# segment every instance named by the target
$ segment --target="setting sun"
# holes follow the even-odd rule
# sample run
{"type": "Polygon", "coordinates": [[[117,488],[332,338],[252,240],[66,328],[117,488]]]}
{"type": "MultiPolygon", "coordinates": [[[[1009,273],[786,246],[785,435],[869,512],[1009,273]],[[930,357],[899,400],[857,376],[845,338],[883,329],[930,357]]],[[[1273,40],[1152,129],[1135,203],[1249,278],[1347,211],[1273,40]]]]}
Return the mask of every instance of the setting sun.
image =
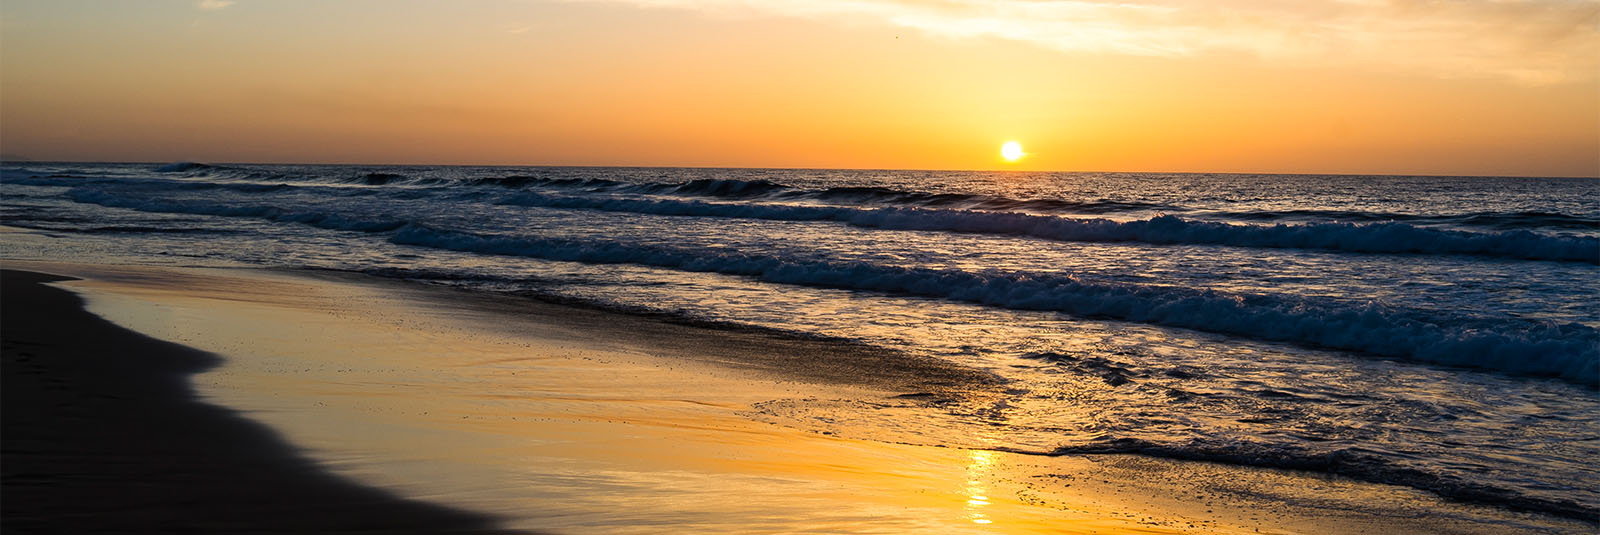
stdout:
{"type": "Polygon", "coordinates": [[[1025,154],[1020,143],[1013,141],[1008,141],[1001,146],[1001,154],[1004,159],[1009,162],[1014,162],[1022,158],[1025,154]]]}

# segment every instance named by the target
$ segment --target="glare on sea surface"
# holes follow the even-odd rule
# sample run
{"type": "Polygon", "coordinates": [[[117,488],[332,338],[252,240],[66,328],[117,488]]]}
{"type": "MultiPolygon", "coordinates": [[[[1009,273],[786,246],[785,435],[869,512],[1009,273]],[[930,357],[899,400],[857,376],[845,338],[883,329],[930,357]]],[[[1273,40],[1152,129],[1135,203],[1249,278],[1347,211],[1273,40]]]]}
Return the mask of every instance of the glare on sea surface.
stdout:
{"type": "Polygon", "coordinates": [[[1025,155],[1019,142],[1015,141],[1006,141],[1001,148],[1001,154],[1004,159],[1008,161],[1016,161],[1025,155]]]}

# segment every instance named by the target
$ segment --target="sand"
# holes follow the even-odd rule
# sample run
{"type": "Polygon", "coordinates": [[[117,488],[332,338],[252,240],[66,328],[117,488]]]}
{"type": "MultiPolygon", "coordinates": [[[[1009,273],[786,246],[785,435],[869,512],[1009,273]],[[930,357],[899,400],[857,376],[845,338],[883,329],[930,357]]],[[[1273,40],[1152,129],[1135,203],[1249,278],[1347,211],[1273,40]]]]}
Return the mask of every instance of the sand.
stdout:
{"type": "Polygon", "coordinates": [[[306,532],[478,532],[504,529],[561,533],[1484,533],[1555,530],[1583,533],[1589,526],[1445,502],[1422,492],[1306,474],[1114,455],[1050,457],[895,443],[897,421],[861,423],[847,438],[760,409],[773,404],[810,407],[807,417],[849,421],[855,416],[826,408],[912,395],[959,395],[1000,390],[984,372],[833,341],[798,340],[764,332],[718,330],[522,299],[500,298],[341,274],[240,269],[190,269],[7,261],[6,267],[70,275],[84,280],[54,283],[87,299],[88,315],[67,292],[36,286],[39,276],[5,273],[4,523],[7,531],[124,530],[306,532]]]}
{"type": "Polygon", "coordinates": [[[84,311],[76,294],[39,284],[63,278],[9,270],[0,275],[4,300],[0,320],[4,372],[1,393],[4,451],[0,513],[8,533],[200,532],[447,533],[499,532],[490,516],[399,498],[387,492],[335,477],[306,459],[272,430],[224,408],[198,402],[186,378],[218,364],[218,357],[128,331],[84,311]]]}

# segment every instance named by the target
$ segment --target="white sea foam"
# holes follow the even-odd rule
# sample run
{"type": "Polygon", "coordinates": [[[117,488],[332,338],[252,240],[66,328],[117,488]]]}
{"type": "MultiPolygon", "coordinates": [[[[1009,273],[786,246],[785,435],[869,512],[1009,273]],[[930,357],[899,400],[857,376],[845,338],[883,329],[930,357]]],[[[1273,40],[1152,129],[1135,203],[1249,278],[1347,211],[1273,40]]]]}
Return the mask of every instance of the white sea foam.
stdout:
{"type": "Polygon", "coordinates": [[[151,212],[255,218],[281,222],[299,223],[327,229],[378,232],[397,229],[406,224],[404,220],[357,218],[335,213],[286,209],[268,205],[226,204],[168,200],[127,198],[95,189],[76,189],[68,192],[68,197],[79,202],[151,212]]]}
{"type": "MultiPolygon", "coordinates": [[[[252,218],[304,224],[326,229],[394,233],[392,243],[462,251],[592,263],[622,263],[754,277],[771,282],[929,296],[1022,310],[1047,310],[1327,347],[1436,363],[1485,368],[1524,374],[1557,376],[1586,384],[1600,372],[1600,339],[1590,327],[1521,321],[1454,325],[1452,320],[1374,305],[1351,307],[1288,297],[1231,295],[1178,288],[1081,282],[1069,276],[1022,273],[987,273],[888,266],[862,262],[842,262],[701,249],[672,249],[607,241],[578,241],[530,237],[498,237],[429,228],[393,218],[372,218],[261,205],[128,198],[94,189],[75,189],[67,193],[75,201],[144,211],[252,218]]],[[[917,210],[861,210],[852,217],[874,217],[878,223],[908,227],[951,221],[937,216],[972,217],[986,225],[983,212],[932,214],[917,210]]],[[[657,201],[617,200],[630,208],[660,207],[664,211],[723,209],[722,205],[657,201]]],[[[775,207],[797,218],[833,214],[842,209],[828,207],[775,207]]],[[[1190,232],[1184,221],[1159,219],[1143,222],[1152,226],[1173,225],[1176,233],[1190,232]]],[[[752,211],[768,216],[770,207],[731,204],[729,213],[752,211]]],[[[1088,226],[1116,229],[1128,224],[1094,219],[1088,226]]],[[[567,198],[587,205],[592,199],[567,198]]]]}
{"type": "Polygon", "coordinates": [[[1044,310],[1244,336],[1263,340],[1291,342],[1443,364],[1484,368],[1523,374],[1556,376],[1586,384],[1600,373],[1600,340],[1595,329],[1577,324],[1507,321],[1486,324],[1436,317],[1420,311],[1393,310],[1377,305],[1350,307],[1308,299],[1273,296],[1244,296],[1168,287],[1081,282],[1070,276],[1017,273],[989,273],[898,267],[867,263],[791,258],[739,252],[661,248],[606,241],[579,241],[530,237],[488,236],[434,229],[415,224],[403,227],[390,238],[392,243],[461,251],[590,263],[621,263],[753,277],[769,282],[928,296],[1022,310],[1044,310]]]}
{"type": "Polygon", "coordinates": [[[864,208],[775,204],[711,203],[698,201],[546,195],[522,192],[501,202],[514,205],[597,210],[679,216],[699,216],[794,221],[834,221],[867,228],[1017,235],[1061,241],[1106,242],[1140,242],[1156,244],[1190,244],[1269,248],[1311,249],[1360,253],[1459,254],[1525,259],[1600,263],[1600,238],[1543,235],[1523,230],[1485,233],[1432,229],[1401,223],[1334,223],[1249,225],[1187,220],[1171,215],[1136,221],[1121,222],[1105,219],[1084,219],[1005,212],[904,208],[864,208]]]}

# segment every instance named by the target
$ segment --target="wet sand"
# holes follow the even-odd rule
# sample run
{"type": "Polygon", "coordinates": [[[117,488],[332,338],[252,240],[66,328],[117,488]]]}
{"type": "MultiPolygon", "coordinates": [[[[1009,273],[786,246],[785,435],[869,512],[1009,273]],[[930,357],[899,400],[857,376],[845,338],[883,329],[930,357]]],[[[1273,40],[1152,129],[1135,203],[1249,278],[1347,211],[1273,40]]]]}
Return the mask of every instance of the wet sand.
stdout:
{"type": "Polygon", "coordinates": [[[894,437],[914,435],[917,419],[863,422],[844,437],[809,421],[850,422],[856,414],[828,409],[917,396],[991,395],[1004,389],[983,372],[832,341],[796,340],[761,332],[725,331],[571,307],[337,274],[229,269],[182,269],[11,261],[6,266],[80,276],[63,285],[86,297],[92,316],[73,306],[17,308],[19,276],[6,273],[5,523],[7,530],[66,521],[137,527],[172,521],[176,531],[359,531],[383,520],[418,533],[510,529],[564,533],[1489,533],[1550,530],[1584,532],[1585,525],[1449,503],[1418,491],[1307,474],[1115,455],[1047,457],[898,443],[894,437]],[[123,473],[139,482],[29,486],[38,473],[68,483],[105,473],[123,473]],[[78,324],[139,331],[134,341],[95,342],[78,324]],[[214,415],[251,432],[216,430],[184,411],[214,415]],[[160,406],[96,398],[107,394],[160,399],[160,406]],[[776,405],[805,408],[805,421],[762,408],[776,405]],[[289,491],[292,481],[318,481],[323,494],[289,491]],[[21,343],[51,332],[57,336],[53,350],[21,343]],[[265,516],[259,523],[220,513],[240,508],[265,516]],[[100,362],[37,364],[48,355],[53,359],[98,358],[100,362]],[[25,447],[14,428],[45,437],[25,447]],[[105,457],[88,465],[67,455],[105,457]],[[19,408],[63,405],[22,415],[19,408]],[[24,456],[42,468],[21,470],[24,456]]]}
{"type": "Polygon", "coordinates": [[[140,335],[86,312],[76,294],[40,284],[64,278],[6,269],[1,275],[0,344],[4,370],[0,398],[4,459],[0,466],[0,513],[7,533],[206,532],[255,533],[485,533],[501,531],[490,516],[414,501],[331,475],[301,455],[272,430],[228,410],[197,401],[187,377],[218,365],[217,356],[140,335]]]}

